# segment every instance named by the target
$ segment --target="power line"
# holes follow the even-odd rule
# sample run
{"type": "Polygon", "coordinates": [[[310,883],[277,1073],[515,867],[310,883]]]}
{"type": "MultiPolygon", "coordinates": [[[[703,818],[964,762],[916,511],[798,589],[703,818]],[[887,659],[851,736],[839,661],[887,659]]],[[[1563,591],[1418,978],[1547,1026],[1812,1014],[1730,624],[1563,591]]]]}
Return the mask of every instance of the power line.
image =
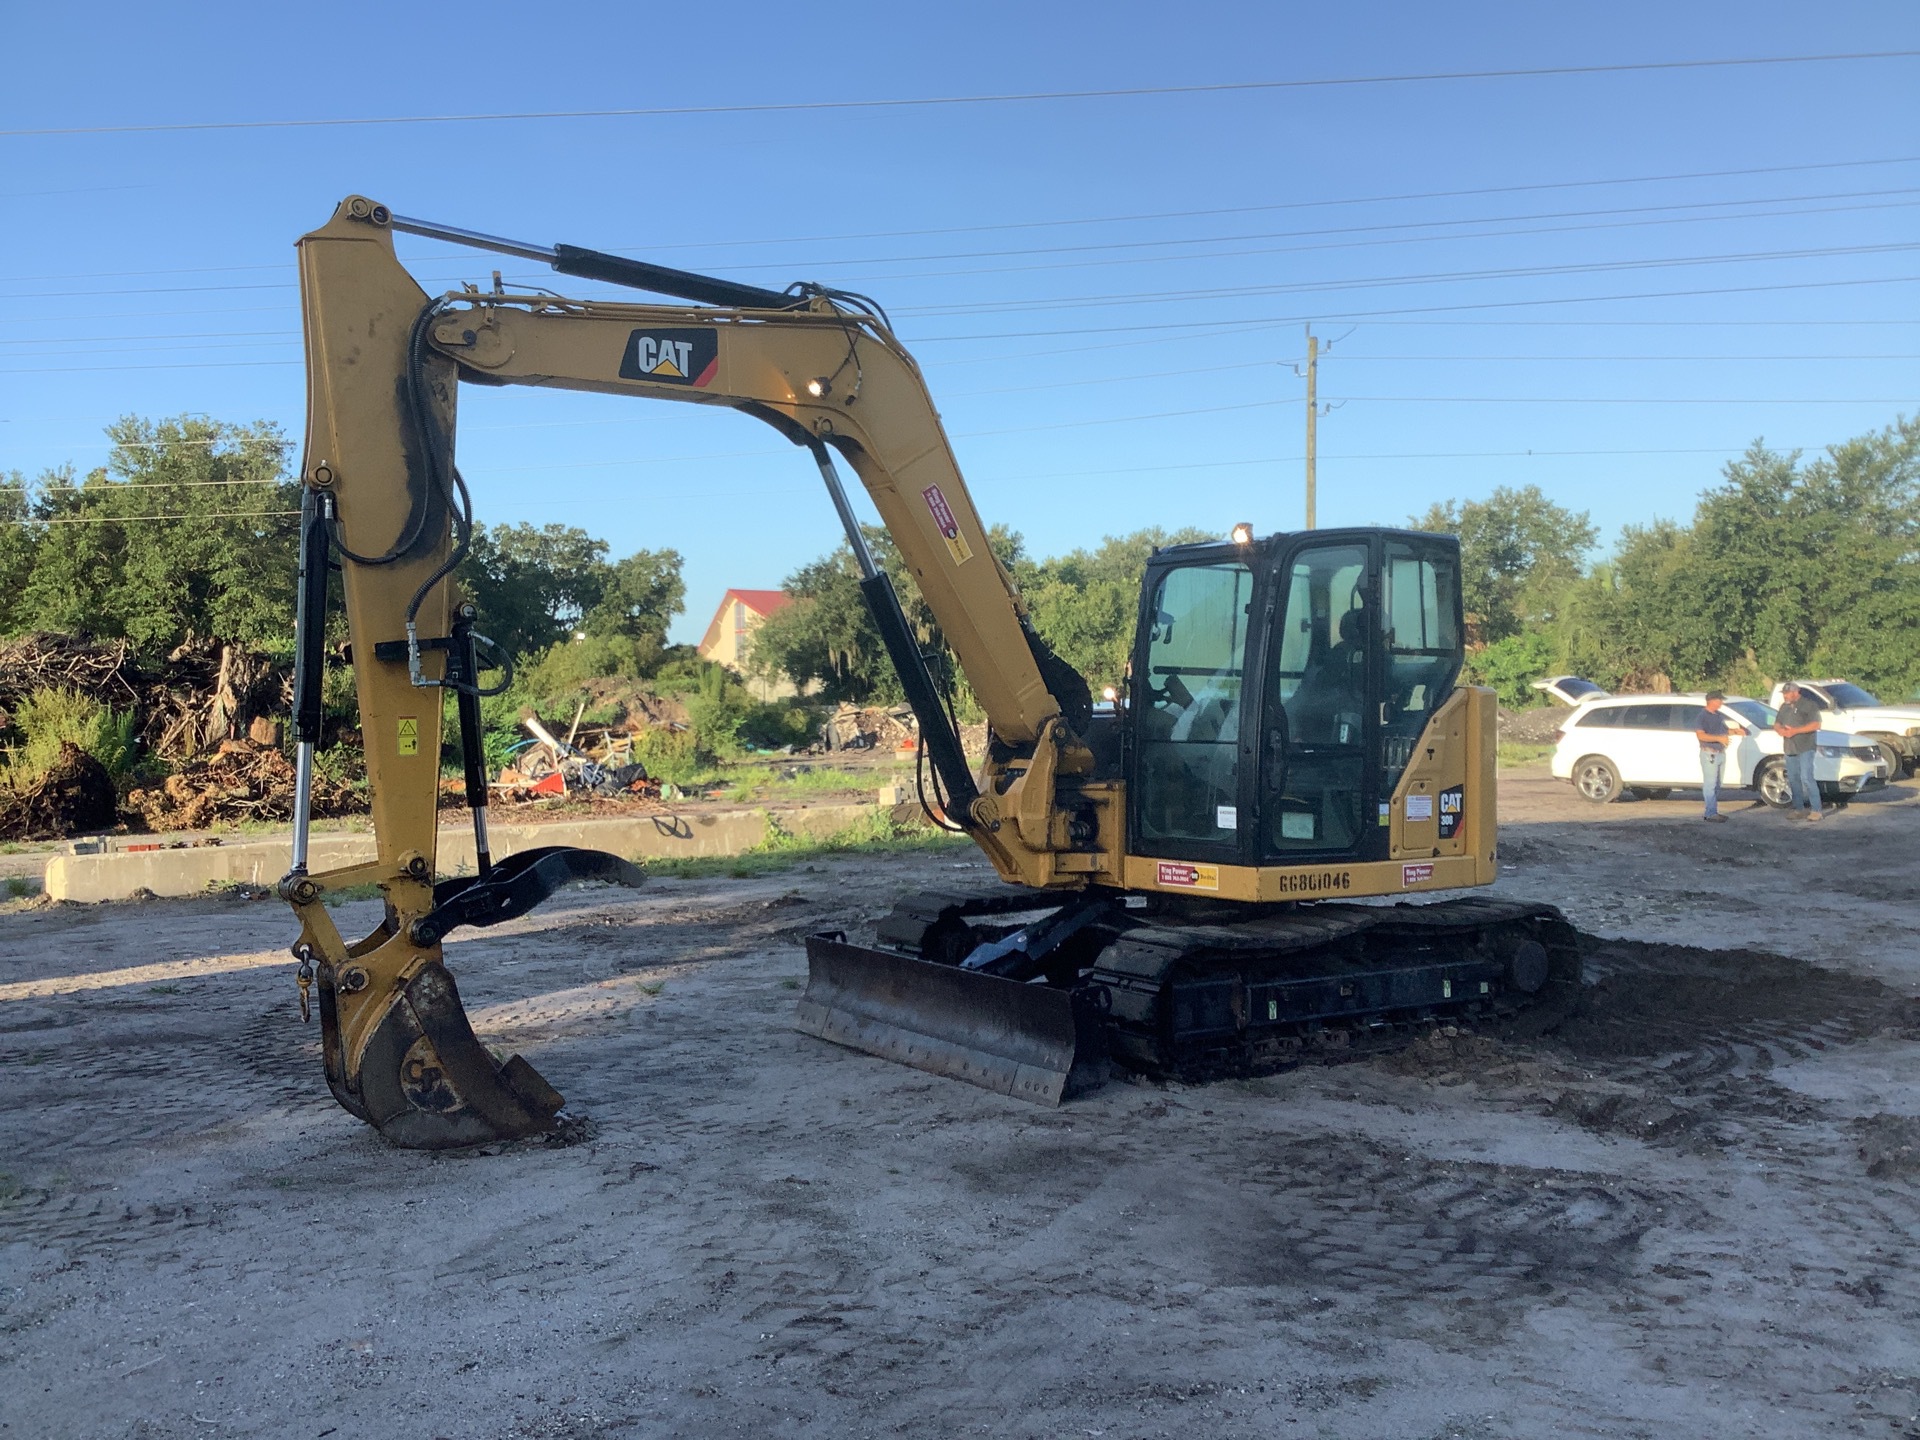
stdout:
{"type": "MultiPolygon", "coordinates": [[[[276,340],[300,339],[302,332],[297,328],[285,328],[268,331],[240,332],[186,332],[161,337],[169,340],[234,339],[245,337],[258,337],[276,340]]],[[[68,337],[40,337],[9,339],[0,339],[0,346],[29,344],[82,343],[114,341],[143,341],[154,337],[122,332],[117,334],[68,337]]]]}
{"type": "Polygon", "coordinates": [[[1920,360],[1920,354],[1843,355],[1823,354],[1664,354],[1550,355],[1540,354],[1518,355],[1455,354],[1451,355],[1368,354],[1343,352],[1341,364],[1359,361],[1425,361],[1453,363],[1487,361],[1545,362],[1564,361],[1628,362],[1633,363],[1669,361],[1702,362],[1830,362],[1909,361],[1920,360]]]}
{"type": "MultiPolygon", "coordinates": [[[[1919,194],[1913,186],[1890,189],[1727,201],[1682,203],[1455,219],[1420,220],[1302,230],[1194,236],[1062,246],[952,252],[944,254],[786,260],[730,267],[738,273],[787,272],[821,265],[856,270],[862,266],[900,265],[962,259],[1023,258],[1046,255],[1091,255],[1120,250],[1162,250],[1176,246],[1224,245],[1245,241],[1379,234],[1384,238],[1173,255],[1144,255],[1078,260],[1058,265],[985,266],[954,270],[910,272],[854,279],[867,283],[1025,273],[1092,266],[1194,263],[1252,256],[1351,250],[1476,239],[1523,238],[1536,235],[1877,211],[1912,207],[1913,201],[1707,215],[1678,215],[1663,219],[1410,236],[1390,232],[1563,219],[1596,219],[1680,210],[1717,210],[1835,199],[1868,199],[1919,194]]],[[[291,265],[196,268],[178,271],[100,272],[96,275],[0,277],[0,283],[32,283],[43,280],[129,277],[141,274],[232,273],[236,270],[273,270],[287,275],[283,280],[229,284],[17,292],[0,299],[83,298],[102,296],[210,293],[296,289],[298,281],[291,265]]],[[[472,272],[466,268],[435,275],[430,265],[415,262],[410,272],[422,282],[451,283],[472,272]]],[[[511,284],[528,285],[551,278],[544,272],[522,272],[504,277],[511,284]]]]}
{"type": "Polygon", "coordinates": [[[231,518],[267,518],[296,517],[301,513],[297,508],[288,510],[190,513],[184,514],[109,516],[72,516],[18,519],[4,522],[17,525],[115,524],[190,520],[194,521],[231,518]]]}
{"type": "MultiPolygon", "coordinates": [[[[1613,262],[1597,266],[1528,268],[1280,286],[1077,298],[1058,302],[931,308],[925,318],[952,318],[955,313],[1039,312],[1048,310],[1097,308],[1125,303],[1168,303],[1294,293],[1318,293],[1429,283],[1468,283],[1487,279],[1520,278],[1796,258],[1820,258],[1835,254],[1904,252],[1920,246],[1898,245],[1653,261],[1613,262]]],[[[1596,296],[1537,298],[1363,311],[1329,310],[1310,315],[1073,328],[1053,330],[914,337],[914,345],[1091,334],[1178,330],[1215,331],[1269,327],[1319,319],[1360,319],[1553,304],[1580,304],[1639,299],[1664,299],[1907,283],[1920,276],[1895,276],[1596,296]]],[[[262,360],[0,369],[0,374],[104,373],[158,369],[247,368],[299,365],[300,360],[262,360]]]]}
{"type": "Polygon", "coordinates": [[[1715,397],[1669,397],[1435,396],[1372,395],[1348,394],[1334,397],[1338,402],[1504,404],[1737,405],[1895,405],[1920,404],[1920,393],[1897,397],[1803,397],[1769,398],[1715,397]]]}
{"type": "MultiPolygon", "coordinates": [[[[1468,363],[1483,361],[1539,363],[1557,361],[1646,362],[1710,362],[1755,361],[1792,363],[1920,360],[1920,354],[1856,356],[1840,355],[1384,355],[1348,354],[1344,362],[1365,361],[1468,363]]],[[[1806,404],[1920,404],[1920,395],[1890,399],[1855,397],[1762,399],[1746,397],[1448,397],[1349,395],[1335,398],[1383,403],[1716,404],[1769,405],[1806,404]]],[[[1228,365],[1180,369],[1007,387],[941,392],[946,399],[976,398],[1274,368],[1279,362],[1264,360],[1228,365]]],[[[574,429],[651,424],[652,417],[623,417],[615,419],[548,421],[468,427],[461,432],[466,435],[540,429],[574,429]]],[[[118,449],[162,451],[233,444],[229,437],[148,442],[115,441],[108,438],[54,442],[64,448],[99,446],[118,449]]],[[[587,462],[596,465],[687,463],[751,457],[780,452],[753,450],[587,462]]],[[[111,481],[122,488],[189,486],[269,485],[289,482],[271,479],[111,481]]],[[[87,485],[40,485],[41,490],[87,491],[87,485]]],[[[1132,418],[1160,418],[1206,412],[1181,411],[1132,418]]],[[[970,433],[968,435],[1022,433],[1018,430],[970,433]]],[[[1276,406],[1289,402],[1276,400],[1256,403],[1276,406]]]]}
{"type": "MultiPolygon", "coordinates": [[[[980,266],[962,269],[896,272],[872,276],[853,275],[852,282],[871,285],[913,280],[1042,273],[1056,270],[1180,264],[1277,255],[1311,254],[1479,240],[1493,240],[1702,223],[1725,223],[1743,220],[1873,212],[1913,208],[1913,200],[1874,205],[1854,205],[1713,215],[1675,216],[1669,218],[1419,235],[1392,235],[1374,239],[1293,245],[1266,245],[1240,249],[1216,249],[1186,254],[1111,256],[1039,264],[980,266]]],[[[1225,245],[1238,238],[1259,239],[1276,237],[1253,236],[1245,237],[1213,237],[1064,248],[1023,253],[1067,253],[1180,245],[1225,245]]],[[[1359,233],[1372,230],[1427,229],[1456,224],[1492,223],[1466,220],[1409,222],[1399,226],[1353,227],[1312,233],[1359,233]]],[[[742,270],[792,270],[798,266],[738,266],[742,270]]],[[[910,258],[897,261],[878,260],[846,263],[892,264],[910,262],[910,258]]],[[[31,293],[7,298],[28,299],[38,297],[31,293]]],[[[74,294],[126,293],[88,291],[74,294]]]]}
{"type": "MultiPolygon", "coordinates": [[[[1540,449],[1470,452],[1359,452],[1321,457],[1337,462],[1454,459],[1521,459],[1600,458],[1743,454],[1749,446],[1718,447],[1591,449],[1544,450],[1540,449]]],[[[968,479],[969,488],[980,491],[1002,485],[1052,479],[1155,474],[1299,463],[1302,454],[1219,461],[1185,461],[1151,465],[1015,474],[975,474],[968,479]]],[[[197,515],[66,517],[0,522],[23,525],[69,523],[134,523],[202,518],[281,517],[297,515],[298,510],[231,512],[197,515]]],[[[550,474],[558,470],[665,463],[669,461],[641,459],[488,471],[481,478],[491,480],[550,474]]],[[[742,496],[793,493],[795,486],[777,486],[737,490],[688,492],[683,498],[693,502],[742,496]]],[[[1781,453],[1821,449],[1816,444],[1768,447],[1781,453]]],[[[785,451],[743,452],[768,458],[785,458],[789,452],[785,451]]],[[[734,456],[684,456],[670,458],[677,462],[734,456]]]]}
{"type": "Polygon", "coordinates": [[[1910,156],[1659,175],[1545,182],[1444,191],[1405,192],[1395,194],[1278,202],[1262,205],[1035,221],[1004,222],[982,225],[767,239],[668,243],[646,242],[649,251],[702,250],[813,243],[838,243],[850,240],[906,238],[1129,223],[1439,199],[1452,199],[1585,188],[1747,177],[1757,175],[1918,163],[1920,156],[1910,156]]]}
{"type": "MultiPolygon", "coordinates": [[[[1364,311],[1334,308],[1306,314],[1213,321],[1162,322],[1138,325],[1076,327],[1068,329],[914,337],[915,345],[1080,335],[1197,330],[1218,332],[1335,320],[1368,320],[1387,317],[1501,309],[1540,305],[1583,304],[1638,300],[1663,300],[1919,282],[1918,275],[1726,287],[1698,287],[1672,291],[1473,302],[1364,311]]],[[[1904,320],[1890,323],[1913,324],[1904,320]]]]}
{"type": "MultiPolygon", "coordinates": [[[[1463,198],[1570,189],[1688,181],[1920,163],[1920,155],[1709,171],[1534,183],[1519,185],[1284,202],[1262,205],[933,228],[762,239],[664,243],[650,239],[644,245],[650,253],[938,236],[1131,223],[1423,200],[1463,198]]],[[[282,261],[271,264],[205,266],[109,272],[66,272],[34,276],[0,277],[0,284],[39,281],[292,269],[292,262],[282,261]]],[[[1833,198],[1813,196],[1721,203],[1734,204],[1783,203],[1786,199],[1833,198]]],[[[1654,208],[1695,208],[1680,205],[1654,208]]]]}
{"type": "MultiPolygon", "coordinates": [[[[1749,446],[1728,447],[1538,450],[1514,450],[1487,452],[1371,452],[1321,456],[1338,462],[1452,459],[1533,459],[1713,455],[1741,455],[1749,446]]],[[[1054,479],[1130,475],[1152,475],[1172,472],[1300,463],[1303,454],[1223,461],[1183,462],[1073,471],[1031,472],[1013,475],[975,471],[966,482],[976,492],[989,491],[998,486],[1054,479]]],[[[709,499],[797,494],[805,485],[797,481],[795,485],[691,492],[679,497],[695,504],[709,499]]],[[[562,469],[607,468],[624,462],[612,461],[575,465],[486,471],[482,478],[489,481],[544,475],[562,469]]],[[[1779,453],[1823,449],[1817,445],[1768,446],[1779,453]]],[[[769,459],[790,453],[784,451],[766,452],[769,459]]]]}
{"type": "MultiPolygon", "coordinates": [[[[104,495],[139,489],[199,488],[237,486],[279,485],[295,483],[288,477],[280,476],[271,478],[207,480],[109,481],[94,484],[36,483],[33,487],[37,493],[67,492],[85,495],[104,495]]],[[[141,444],[138,448],[164,449],[168,446],[141,444]]],[[[199,444],[204,442],[182,441],[176,443],[182,446],[199,444]]]]}
{"type": "Polygon", "coordinates": [[[1788,56],[1772,56],[1446,72],[1433,72],[1067,91],[1015,92],[978,95],[550,111],[490,112],[375,117],[152,123],[0,130],[0,139],[79,135],[322,128],[573,119],[628,118],[880,110],[1162,96],[1247,93],[1419,83],[1723,69],[1915,58],[1920,51],[1905,50],[1788,56]]]}
{"type": "Polygon", "coordinates": [[[1901,254],[1920,249],[1920,241],[1869,245],[1814,248],[1555,265],[1498,267],[1488,269],[1306,281],[1285,284],[1221,287],[1187,290],[1113,292],[1091,295],[901,307],[894,313],[919,318],[944,318],[957,315],[1085,309],[1124,305],[1249,298],[1285,294],[1322,293],[1428,284],[1434,285],[1593,274],[1604,274],[1710,265],[1727,265],[1879,254],[1901,254]]]}

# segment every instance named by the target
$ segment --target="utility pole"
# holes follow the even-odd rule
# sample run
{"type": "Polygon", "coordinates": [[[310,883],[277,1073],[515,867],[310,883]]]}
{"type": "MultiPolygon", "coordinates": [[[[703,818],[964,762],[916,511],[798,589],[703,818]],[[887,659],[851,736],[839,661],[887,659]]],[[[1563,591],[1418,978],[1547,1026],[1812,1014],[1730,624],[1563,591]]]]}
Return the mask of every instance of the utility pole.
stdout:
{"type": "Polygon", "coordinates": [[[1316,529],[1316,431],[1317,405],[1316,389],[1318,342],[1308,325],[1306,331],[1308,348],[1305,374],[1306,382],[1305,494],[1305,529],[1316,529]]]}

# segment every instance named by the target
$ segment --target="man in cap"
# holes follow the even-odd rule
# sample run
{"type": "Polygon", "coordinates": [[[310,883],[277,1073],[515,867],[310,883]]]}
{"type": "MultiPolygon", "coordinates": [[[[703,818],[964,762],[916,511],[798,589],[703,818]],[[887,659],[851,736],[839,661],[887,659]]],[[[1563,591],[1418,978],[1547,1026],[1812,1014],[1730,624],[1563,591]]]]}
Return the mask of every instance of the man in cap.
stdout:
{"type": "Polygon", "coordinates": [[[1726,818],[1717,811],[1717,793],[1724,771],[1727,749],[1732,734],[1746,735],[1748,728],[1724,708],[1725,693],[1716,690],[1706,694],[1704,708],[1697,714],[1695,730],[1700,749],[1700,765],[1703,781],[1704,821],[1722,823],[1726,818]]]}
{"type": "Polygon", "coordinates": [[[1788,680],[1782,687],[1783,704],[1777,709],[1774,728],[1783,738],[1785,764],[1796,815],[1804,811],[1806,820],[1822,820],[1822,803],[1814,768],[1820,717],[1819,706],[1805,697],[1796,683],[1788,680]]]}

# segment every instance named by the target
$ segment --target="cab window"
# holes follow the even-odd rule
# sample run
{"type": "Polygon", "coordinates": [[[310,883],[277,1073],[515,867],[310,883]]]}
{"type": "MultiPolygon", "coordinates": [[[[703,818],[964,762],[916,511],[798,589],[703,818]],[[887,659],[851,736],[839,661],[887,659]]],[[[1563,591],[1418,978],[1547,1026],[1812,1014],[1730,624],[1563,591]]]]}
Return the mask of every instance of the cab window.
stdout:
{"type": "Polygon", "coordinates": [[[1142,834],[1149,839],[1178,839],[1237,844],[1238,761],[1245,657],[1252,586],[1251,572],[1245,565],[1199,565],[1170,570],[1158,581],[1148,613],[1144,655],[1145,703],[1139,720],[1139,812],[1142,834]]]}
{"type": "Polygon", "coordinates": [[[1386,667],[1382,742],[1384,767],[1381,794],[1391,794],[1411,756],[1412,749],[1434,712],[1453,690],[1461,659],[1457,560],[1451,551],[1430,550],[1391,540],[1385,546],[1384,593],[1386,667]]]}

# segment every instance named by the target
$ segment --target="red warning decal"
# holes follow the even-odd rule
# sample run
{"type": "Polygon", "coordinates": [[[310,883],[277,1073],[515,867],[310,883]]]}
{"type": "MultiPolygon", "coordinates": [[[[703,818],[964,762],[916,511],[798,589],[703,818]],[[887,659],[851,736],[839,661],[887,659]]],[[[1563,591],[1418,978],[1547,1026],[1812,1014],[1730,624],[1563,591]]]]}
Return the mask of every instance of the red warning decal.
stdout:
{"type": "Polygon", "coordinates": [[[1219,890],[1219,867],[1214,865],[1198,865],[1163,861],[1158,863],[1156,869],[1156,881],[1162,885],[1208,890],[1219,890]]]}
{"type": "Polygon", "coordinates": [[[963,563],[971,558],[972,552],[939,486],[935,484],[923,490],[923,498],[956,564],[963,563]]]}

